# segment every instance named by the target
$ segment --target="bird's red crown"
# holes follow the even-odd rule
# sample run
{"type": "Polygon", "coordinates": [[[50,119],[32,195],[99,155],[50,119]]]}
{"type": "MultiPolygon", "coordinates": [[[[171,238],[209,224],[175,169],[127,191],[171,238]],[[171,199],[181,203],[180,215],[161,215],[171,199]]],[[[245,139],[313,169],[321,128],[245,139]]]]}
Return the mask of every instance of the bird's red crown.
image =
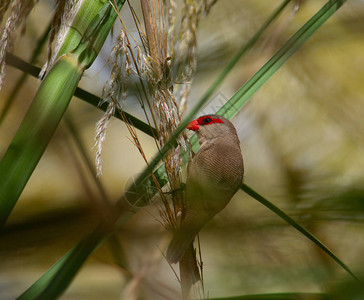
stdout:
{"type": "Polygon", "coordinates": [[[194,131],[198,130],[199,128],[199,126],[203,126],[218,123],[224,123],[221,119],[212,117],[213,116],[202,116],[195,120],[194,120],[187,125],[187,129],[194,131]]]}

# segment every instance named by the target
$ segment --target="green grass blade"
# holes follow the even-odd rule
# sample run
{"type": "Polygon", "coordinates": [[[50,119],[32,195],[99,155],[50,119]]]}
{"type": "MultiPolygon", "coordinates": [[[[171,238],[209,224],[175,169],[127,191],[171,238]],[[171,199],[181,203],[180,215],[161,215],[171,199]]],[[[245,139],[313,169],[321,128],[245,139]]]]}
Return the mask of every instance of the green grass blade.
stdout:
{"type": "Polygon", "coordinates": [[[112,210],[108,219],[105,219],[103,223],[85,237],[74,247],[60,259],[47,271],[24,292],[16,299],[23,300],[55,299],[65,291],[73,279],[88,257],[100,246],[111,237],[115,223],[118,221],[118,225],[121,225],[127,221],[135,212],[137,208],[131,206],[126,200],[124,196],[112,210]]]}
{"type": "Polygon", "coordinates": [[[307,230],[286,214],[276,206],[258,193],[251,188],[245,184],[242,184],[241,189],[246,193],[252,197],[272,211],[285,221],[304,235],[314,243],[321,249],[326,253],[337,263],[348,273],[356,280],[359,281],[358,277],[350,270],[348,266],[343,262],[327,247],[319,240],[312,234],[307,230]]]}
{"type": "MultiPolygon", "coordinates": [[[[3,226],[16,203],[21,193],[45,150],[59,123],[82,76],[85,69],[93,62],[101,48],[115,20],[117,15],[112,6],[107,1],[98,13],[92,20],[87,29],[81,41],[73,52],[66,54],[61,57],[50,71],[41,84],[35,97],[24,119],[16,133],[0,164],[0,226],[3,226]]],[[[120,7],[125,3],[121,0],[118,2],[120,7]]]]}
{"type": "Polygon", "coordinates": [[[80,243],[65,255],[42,276],[28,289],[23,294],[16,299],[21,300],[29,300],[33,299],[42,300],[55,299],[63,293],[72,280],[74,276],[91,253],[98,248],[101,243],[99,242],[109,237],[99,228],[83,239],[80,243]]]}
{"type": "MultiPolygon", "coordinates": [[[[17,81],[14,86],[14,87],[5,103],[3,108],[0,114],[0,126],[5,118],[11,106],[18,94],[26,80],[28,74],[24,72],[20,78],[17,81]]],[[[46,30],[38,41],[36,47],[33,51],[33,52],[29,62],[34,63],[41,52],[41,51],[43,47],[46,43],[49,33],[51,29],[51,25],[49,26],[48,26],[46,30]]]]}
{"type": "Polygon", "coordinates": [[[259,294],[251,295],[235,296],[231,297],[215,298],[207,298],[210,300],[298,300],[296,299],[305,300],[334,300],[334,296],[328,294],[318,293],[275,293],[273,294],[259,294]]]}
{"type": "Polygon", "coordinates": [[[297,52],[312,35],[319,28],[341,7],[346,0],[330,0],[303,26],[299,29],[271,59],[257,72],[240,88],[238,92],[233,95],[225,105],[218,110],[217,114],[222,115],[229,119],[230,119],[246,104],[253,95],[295,52],[297,52]]]}
{"type": "Polygon", "coordinates": [[[281,4],[270,16],[260,28],[248,42],[236,55],[228,64],[204,94],[199,101],[203,102],[207,101],[221,84],[236,64],[247,52],[249,50],[254,46],[264,32],[268,27],[279,15],[289,3],[292,0],[284,0],[281,4]]]}
{"type": "Polygon", "coordinates": [[[40,68],[27,62],[22,59],[11,53],[7,52],[6,55],[6,64],[15,68],[36,78],[38,78],[39,75],[41,70],[40,68]]]}
{"type": "MultiPolygon", "coordinates": [[[[101,12],[103,7],[105,8],[108,2],[107,0],[93,1],[95,0],[83,0],[81,3],[79,8],[75,17],[72,21],[72,25],[67,27],[67,32],[60,48],[57,54],[57,58],[64,54],[68,53],[74,50],[79,44],[85,35],[85,32],[90,30],[90,26],[93,22],[95,17],[101,12]]],[[[116,1],[119,2],[126,2],[124,1],[116,1]]],[[[109,20],[112,21],[112,19],[109,20]]]]}
{"type": "Polygon", "coordinates": [[[69,103],[74,91],[71,87],[74,86],[74,82],[80,80],[83,71],[79,69],[69,60],[63,59],[58,62],[42,83],[35,98],[9,147],[0,163],[0,227],[4,224],[8,217],[28,180],[44,151],[69,103]],[[42,88],[48,86],[50,81],[53,88],[42,88]]]}

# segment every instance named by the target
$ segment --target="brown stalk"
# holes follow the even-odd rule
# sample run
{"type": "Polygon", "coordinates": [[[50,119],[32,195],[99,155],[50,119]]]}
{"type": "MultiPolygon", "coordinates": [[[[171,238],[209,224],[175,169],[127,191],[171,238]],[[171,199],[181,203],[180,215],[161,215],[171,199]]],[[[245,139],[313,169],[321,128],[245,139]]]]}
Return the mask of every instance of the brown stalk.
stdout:
{"type": "Polygon", "coordinates": [[[138,17],[134,9],[131,5],[129,1],[129,0],[128,1],[128,5],[132,14],[133,19],[137,29],[139,37],[140,37],[143,45],[143,49],[144,48],[146,52],[147,50],[146,38],[146,34],[141,23],[141,22],[138,17]]]}
{"type": "Polygon", "coordinates": [[[152,62],[154,73],[155,71],[156,77],[156,78],[160,79],[162,75],[161,68],[161,60],[158,51],[158,47],[156,31],[155,24],[153,21],[152,14],[149,2],[149,0],[141,0],[141,4],[147,37],[149,52],[153,60],[152,62]]]}
{"type": "Polygon", "coordinates": [[[164,1],[161,1],[161,7],[160,9],[162,17],[162,26],[161,26],[163,34],[163,54],[162,52],[163,57],[167,58],[167,35],[165,27],[165,18],[164,13],[163,13],[165,9],[164,6],[164,1]]]}
{"type": "MultiPolygon", "coordinates": [[[[163,129],[158,127],[149,98],[147,93],[147,89],[144,83],[141,79],[142,75],[138,65],[134,54],[132,51],[128,35],[126,34],[125,36],[127,40],[127,47],[128,47],[139,78],[142,90],[142,94],[144,95],[150,109],[155,126],[158,131],[159,136],[163,136],[168,138],[169,134],[163,131],[163,129]]],[[[168,202],[162,193],[162,202],[165,208],[165,211],[162,216],[166,222],[172,226],[174,225],[176,219],[177,209],[173,214],[168,202]]],[[[170,153],[165,159],[166,167],[167,174],[174,174],[174,168],[168,163],[172,158],[170,153]]],[[[130,127],[128,128],[133,138],[135,144],[141,154],[147,163],[145,156],[141,149],[141,146],[130,127]]],[[[138,31],[143,41],[143,29],[139,28],[138,24],[140,24],[138,19],[133,8],[130,6],[134,20],[136,23],[138,31]]],[[[178,178],[171,178],[171,176],[168,176],[171,184],[171,189],[178,189],[180,184],[178,178]]],[[[159,191],[161,192],[161,189],[156,179],[157,178],[152,177],[159,191]]],[[[119,14],[119,17],[124,27],[125,26],[119,14]]],[[[145,114],[148,119],[148,116],[144,108],[143,109],[145,114]]],[[[176,101],[172,102],[178,107],[176,101]]],[[[182,202],[181,198],[178,202],[178,204],[182,202]]],[[[175,198],[175,195],[172,195],[172,198],[175,198]]],[[[168,101],[165,98],[164,102],[168,101]]],[[[140,100],[141,105],[143,100],[140,100]]],[[[155,25],[155,22],[151,23],[155,25]]],[[[173,203],[177,203],[174,200],[173,203]]],[[[182,207],[179,204],[178,207],[182,207]]],[[[147,39],[149,44],[149,39],[147,39]]],[[[150,49],[152,47],[147,47],[150,49]]],[[[158,149],[159,147],[157,143],[158,149]]]]}
{"type": "MultiPolygon", "coordinates": [[[[141,88],[140,93],[147,101],[155,126],[158,131],[160,147],[171,136],[180,119],[179,107],[177,102],[172,93],[173,83],[168,75],[167,40],[167,33],[164,15],[164,5],[163,1],[153,0],[151,4],[149,0],[140,0],[143,15],[145,32],[128,0],[128,2],[136,25],[146,53],[151,57],[151,61],[146,62],[153,71],[145,74],[144,69],[137,65],[137,61],[132,51],[130,44],[128,35],[126,33],[127,45],[140,80],[141,88]],[[147,84],[143,83],[142,75],[147,75],[147,84]],[[155,116],[159,118],[158,127],[155,116]]],[[[154,175],[152,178],[161,196],[164,208],[161,212],[161,216],[166,224],[170,225],[173,229],[177,226],[178,214],[183,208],[183,193],[177,191],[180,187],[181,182],[179,174],[180,160],[177,153],[171,149],[164,158],[163,160],[170,187],[172,191],[172,197],[173,209],[169,204],[158,183],[154,175]]],[[[200,277],[199,272],[202,268],[202,264],[198,264],[192,248],[190,254],[180,261],[180,276],[183,298],[187,298],[191,287],[200,277]]],[[[148,163],[133,126],[125,120],[135,145],[138,149],[147,164],[148,163]]],[[[185,30],[195,30],[194,23],[195,12],[190,18],[186,9],[185,15],[192,20],[186,23],[185,30]]],[[[194,47],[195,35],[193,35],[192,41],[188,41],[187,45],[194,47]]],[[[194,49],[190,50],[189,56],[193,57],[194,49]]],[[[187,63],[192,64],[188,60],[187,63]]],[[[143,103],[140,98],[141,105],[143,103]]],[[[147,115],[146,111],[143,112],[147,115]]]]}
{"type": "MultiPolygon", "coordinates": [[[[166,84],[157,87],[159,92],[157,94],[163,98],[159,100],[163,103],[169,103],[166,91],[163,91],[163,88],[168,88],[168,79],[162,77],[162,67],[161,63],[162,61],[161,56],[163,55],[163,47],[166,50],[167,45],[162,46],[161,42],[166,41],[166,37],[161,38],[162,32],[161,26],[157,27],[157,12],[155,0],[153,0],[153,13],[148,0],[141,0],[141,4],[147,37],[149,53],[152,58],[152,67],[157,77],[157,81],[161,81],[166,84]],[[157,38],[157,31],[159,38],[159,45],[157,38]]],[[[177,190],[180,186],[180,182],[179,178],[175,176],[175,168],[179,166],[173,166],[173,153],[171,152],[164,158],[165,168],[169,179],[171,190],[177,190]]],[[[169,215],[168,219],[175,219],[178,212],[181,207],[182,199],[180,195],[174,194],[172,196],[175,209],[174,211],[174,215],[169,215]]],[[[173,130],[173,126],[170,126],[167,133],[163,127],[159,127],[160,135],[167,140],[173,130]]],[[[171,211],[167,202],[166,204],[167,215],[171,211]]],[[[173,99],[172,101],[178,111],[178,105],[173,99]]],[[[164,112],[160,110],[159,113],[162,117],[164,112]]],[[[161,12],[159,8],[159,17],[161,20],[161,12]]]]}
{"type": "MultiPolygon", "coordinates": [[[[133,52],[131,48],[131,46],[129,38],[127,33],[125,31],[125,36],[128,42],[127,46],[132,57],[134,65],[138,74],[139,80],[142,87],[143,92],[146,98],[152,117],[155,129],[156,129],[158,137],[156,138],[158,139],[160,135],[157,122],[155,117],[153,111],[148,95],[146,88],[142,80],[142,75],[138,66],[137,61],[133,52]]],[[[115,9],[122,24],[125,29],[126,27],[122,20],[120,13],[117,8],[115,0],[114,1],[114,9],[115,9]]],[[[144,110],[147,120],[148,116],[145,110],[144,110]]],[[[129,6],[130,4],[128,0],[129,6]]]]}

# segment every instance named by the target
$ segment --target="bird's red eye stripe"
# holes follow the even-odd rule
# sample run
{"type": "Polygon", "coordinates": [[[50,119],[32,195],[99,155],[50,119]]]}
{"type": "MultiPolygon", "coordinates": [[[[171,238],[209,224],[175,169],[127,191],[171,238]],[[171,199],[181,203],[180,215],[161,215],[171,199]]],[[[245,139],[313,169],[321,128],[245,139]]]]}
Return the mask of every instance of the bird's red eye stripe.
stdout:
{"type": "Polygon", "coordinates": [[[218,118],[214,118],[209,116],[202,116],[197,119],[197,123],[200,125],[208,125],[216,123],[223,123],[223,121],[222,120],[218,118]]]}

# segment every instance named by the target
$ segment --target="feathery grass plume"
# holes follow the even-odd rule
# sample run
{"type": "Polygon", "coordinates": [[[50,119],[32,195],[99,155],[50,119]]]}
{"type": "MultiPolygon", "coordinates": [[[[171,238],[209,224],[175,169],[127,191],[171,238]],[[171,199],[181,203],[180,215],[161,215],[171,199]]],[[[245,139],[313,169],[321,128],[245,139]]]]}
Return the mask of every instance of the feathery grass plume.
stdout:
{"type": "MultiPolygon", "coordinates": [[[[144,26],[142,26],[134,9],[128,1],[139,35],[138,41],[133,37],[137,45],[134,52],[131,48],[128,33],[120,16],[122,29],[116,41],[111,55],[112,67],[110,77],[104,88],[103,101],[110,102],[109,106],[121,108],[119,97],[126,98],[128,77],[136,74],[140,103],[149,124],[155,127],[158,134],[155,138],[155,142],[158,149],[164,146],[173,134],[181,120],[181,108],[185,111],[193,77],[196,70],[196,32],[201,16],[208,13],[211,7],[217,1],[186,1],[178,5],[174,1],[140,0],[141,4],[144,26]]],[[[171,149],[163,159],[170,190],[171,205],[155,179],[161,200],[160,215],[166,228],[174,230],[178,225],[179,220],[184,208],[183,192],[181,191],[182,181],[182,162],[183,154],[189,151],[187,135],[181,135],[178,139],[175,147],[171,149]]],[[[108,112],[113,110],[109,110],[98,124],[96,166],[100,167],[102,143],[105,136],[104,132],[109,118],[108,112]]],[[[130,123],[128,128],[135,144],[148,165],[148,163],[135,131],[130,123]]],[[[196,266],[187,265],[187,269],[196,270],[196,266]]]]}
{"type": "Polygon", "coordinates": [[[176,19],[178,7],[175,1],[168,1],[166,10],[167,20],[167,33],[168,49],[172,62],[172,71],[175,84],[174,93],[179,103],[179,108],[182,115],[187,111],[187,100],[189,96],[194,73],[196,72],[197,58],[197,42],[196,37],[198,25],[201,18],[209,13],[210,10],[217,0],[212,0],[210,1],[184,1],[181,8],[181,21],[177,20],[176,19]]]}
{"type": "Polygon", "coordinates": [[[112,115],[114,115],[116,109],[121,110],[121,105],[118,100],[121,95],[124,100],[127,96],[127,86],[128,80],[133,73],[137,72],[133,69],[127,47],[128,43],[124,30],[121,30],[116,40],[115,45],[112,50],[111,55],[112,66],[109,79],[104,86],[100,104],[109,103],[105,114],[97,124],[96,129],[95,143],[96,151],[96,162],[97,176],[102,175],[102,161],[101,157],[103,145],[106,135],[107,126],[112,115]]]}
{"type": "Polygon", "coordinates": [[[119,100],[120,95],[125,102],[128,92],[127,88],[130,76],[131,76],[137,72],[133,67],[128,50],[128,46],[129,42],[126,37],[125,31],[122,28],[117,38],[111,53],[111,60],[112,66],[109,79],[104,86],[100,104],[105,103],[109,103],[106,111],[103,117],[97,124],[96,128],[95,145],[97,149],[96,154],[96,167],[98,176],[102,175],[102,162],[101,155],[104,139],[105,141],[107,126],[111,117],[117,108],[122,115],[122,106],[119,100]]]}
{"type": "MultiPolygon", "coordinates": [[[[157,126],[159,134],[158,144],[161,148],[171,136],[181,120],[181,115],[179,111],[179,104],[173,92],[174,88],[174,79],[171,75],[171,62],[168,53],[166,24],[168,26],[165,21],[166,9],[164,2],[160,1],[152,1],[151,6],[148,1],[141,1],[141,2],[146,35],[140,38],[147,41],[147,46],[143,47],[144,52],[142,56],[141,55],[144,66],[141,71],[146,80],[148,89],[144,96],[148,99],[153,99],[152,105],[149,108],[152,113],[158,120],[157,126]]],[[[178,140],[178,145],[167,154],[163,160],[169,181],[170,188],[172,191],[180,189],[181,183],[180,169],[181,163],[181,158],[179,154],[179,149],[181,145],[185,147],[185,136],[178,140]]],[[[181,193],[172,193],[173,210],[170,206],[168,202],[163,201],[164,208],[161,212],[161,216],[168,226],[175,227],[177,216],[183,205],[183,201],[181,193]]],[[[139,30],[140,34],[144,30],[139,30]]]]}
{"type": "Polygon", "coordinates": [[[130,76],[131,76],[137,72],[133,68],[127,46],[128,42],[126,38],[124,30],[121,30],[116,40],[115,45],[112,50],[111,54],[112,66],[109,79],[106,83],[104,87],[102,96],[103,102],[117,102],[121,95],[123,100],[126,100],[128,92],[128,84],[130,76]]]}
{"type": "Polygon", "coordinates": [[[102,160],[101,156],[103,144],[105,140],[106,136],[106,133],[109,122],[112,116],[114,115],[116,107],[114,101],[111,101],[107,108],[106,112],[105,113],[101,119],[97,122],[96,127],[95,145],[96,149],[96,164],[97,176],[101,176],[102,174],[102,160]]]}
{"type": "MultiPolygon", "coordinates": [[[[159,143],[162,147],[167,141],[181,120],[181,105],[185,109],[193,75],[196,68],[196,31],[202,12],[208,11],[213,3],[205,3],[205,1],[186,1],[179,7],[175,1],[162,2],[152,1],[153,10],[146,7],[147,0],[142,2],[144,21],[147,35],[144,39],[148,41],[148,47],[143,48],[148,55],[148,60],[143,61],[148,68],[142,69],[147,80],[149,93],[153,100],[153,109],[158,117],[159,143]],[[159,72],[158,68],[162,70],[163,77],[158,77],[159,72]],[[176,19],[181,15],[182,22],[176,19]],[[155,49],[152,47],[160,47],[155,49]]],[[[175,190],[179,189],[181,183],[180,168],[181,164],[180,147],[186,147],[186,136],[180,136],[177,147],[166,156],[164,161],[171,189],[175,190]]],[[[178,214],[183,207],[181,197],[174,193],[172,197],[175,215],[165,218],[174,220],[170,225],[174,226],[178,214]]]]}
{"type": "Polygon", "coordinates": [[[40,78],[44,77],[46,72],[48,72],[53,65],[56,59],[61,55],[60,51],[68,32],[70,29],[77,12],[82,4],[83,0],[57,0],[56,10],[52,22],[52,28],[50,34],[48,45],[48,57],[46,62],[43,66],[41,71],[39,75],[40,78]],[[54,50],[52,50],[52,45],[55,39],[56,41],[54,46],[54,50]]]}
{"type": "MultiPolygon", "coordinates": [[[[17,30],[29,14],[32,9],[39,0],[14,0],[8,2],[12,2],[10,8],[9,15],[4,26],[0,32],[0,91],[4,82],[6,62],[5,61],[6,52],[12,50],[13,43],[16,37],[17,30]]],[[[5,4],[2,0],[0,7],[0,18],[4,18],[3,17],[8,8],[9,4],[5,4]]]]}
{"type": "Polygon", "coordinates": [[[11,1],[5,0],[1,0],[0,3],[0,23],[2,23],[2,21],[7,10],[9,6],[10,2],[11,1]]]}

